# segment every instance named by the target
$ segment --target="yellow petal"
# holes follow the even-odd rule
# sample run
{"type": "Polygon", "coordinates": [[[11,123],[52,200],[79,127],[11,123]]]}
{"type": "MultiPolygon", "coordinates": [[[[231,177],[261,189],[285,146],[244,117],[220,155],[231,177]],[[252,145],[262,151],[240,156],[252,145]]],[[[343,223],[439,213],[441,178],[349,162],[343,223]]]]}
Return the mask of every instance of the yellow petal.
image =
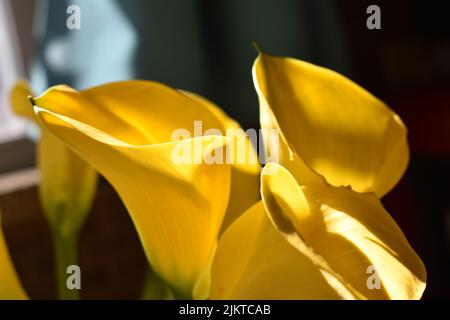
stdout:
{"type": "Polygon", "coordinates": [[[70,150],[63,142],[45,127],[41,125],[41,135],[38,143],[37,158],[37,163],[41,177],[41,182],[39,186],[39,195],[46,215],[54,232],[61,236],[76,236],[79,230],[82,226],[88,214],[95,195],[98,177],[97,172],[87,163],[77,155],[70,150]]]}
{"type": "MultiPolygon", "coordinates": [[[[0,300],[23,300],[28,298],[21,284],[14,267],[10,257],[5,239],[2,231],[0,227],[0,300]]],[[[1,212],[0,214],[0,223],[1,221],[1,212]]]]}
{"type": "MultiPolygon", "coordinates": [[[[60,236],[75,236],[83,224],[94,198],[97,184],[97,174],[94,169],[76,155],[46,128],[41,126],[41,135],[38,143],[37,154],[37,164],[41,177],[39,188],[40,199],[53,231],[60,236]]],[[[11,102],[16,113],[29,119],[39,124],[29,98],[32,94],[27,80],[19,80],[11,92],[11,102]]]]}
{"type": "Polygon", "coordinates": [[[259,186],[260,182],[260,167],[256,151],[251,141],[237,122],[229,117],[217,106],[210,101],[196,94],[185,91],[181,91],[187,96],[201,103],[204,107],[215,115],[220,121],[225,134],[227,129],[233,130],[233,135],[227,135],[228,141],[227,150],[232,151],[230,158],[231,160],[231,178],[230,199],[228,205],[226,214],[221,228],[222,232],[238,217],[254,204],[260,200],[259,186]],[[240,154],[242,158],[239,158],[240,154]]]}
{"type": "Polygon", "coordinates": [[[261,201],[260,201],[241,216],[226,230],[221,239],[212,266],[210,299],[330,299],[353,298],[352,292],[333,274],[328,272],[327,268],[314,253],[305,246],[303,251],[299,251],[288,243],[277,229],[270,222],[261,201]]]}
{"type": "Polygon", "coordinates": [[[266,174],[266,168],[262,174],[262,198],[273,222],[294,246],[300,239],[326,261],[327,265],[347,283],[368,299],[419,299],[424,291],[426,282],[426,271],[422,262],[411,247],[396,223],[384,209],[375,194],[359,194],[347,188],[325,185],[299,186],[292,175],[285,168],[273,163],[266,166],[271,174],[266,174]]]}
{"type": "MultiPolygon", "coordinates": [[[[269,126],[280,129],[284,141],[291,152],[296,154],[305,164],[301,170],[310,168],[323,177],[334,186],[351,186],[353,190],[360,192],[375,192],[378,196],[382,196],[392,189],[404,173],[409,160],[406,129],[399,117],[382,102],[348,79],[332,71],[296,59],[275,57],[262,53],[256,60],[253,67],[254,83],[260,102],[262,128],[269,126]]],[[[291,171],[301,184],[310,184],[302,180],[304,172],[291,171]]],[[[281,162],[291,170],[289,160],[281,162]]]]}
{"type": "MultiPolygon", "coordinates": [[[[148,81],[133,80],[129,81],[111,83],[78,92],[66,86],[58,86],[50,89],[38,99],[40,106],[48,106],[54,112],[68,116],[106,132],[119,139],[135,144],[147,144],[171,141],[175,129],[185,130],[192,137],[208,133],[208,130],[219,130],[222,135],[226,135],[226,129],[241,129],[238,123],[231,119],[213,103],[198,95],[184,91],[178,91],[159,83],[148,81]],[[196,132],[194,124],[201,120],[201,129],[196,132]]],[[[260,167],[257,161],[256,153],[250,142],[243,132],[236,131],[237,135],[229,140],[229,146],[226,150],[235,151],[231,153],[232,173],[232,191],[224,224],[224,228],[249,207],[260,199],[258,191],[260,167]],[[244,148],[243,161],[238,162],[236,149],[240,147],[238,139],[244,140],[244,148]]]]}
{"type": "Polygon", "coordinates": [[[133,80],[121,82],[110,83],[79,92],[69,87],[63,85],[52,87],[35,100],[40,107],[46,107],[53,112],[75,119],[83,123],[105,132],[117,139],[136,145],[166,142],[171,141],[174,130],[179,129],[184,129],[193,137],[196,133],[194,129],[194,121],[202,121],[200,134],[211,128],[223,129],[223,125],[216,115],[208,110],[201,104],[178,91],[159,83],[148,81],[133,80]]]}
{"type": "MultiPolygon", "coordinates": [[[[180,148],[190,150],[199,145],[203,156],[223,148],[226,141],[225,137],[215,136],[208,136],[163,143],[151,143],[157,141],[170,131],[170,124],[154,120],[153,108],[163,112],[165,107],[170,108],[171,103],[182,102],[174,116],[182,126],[183,114],[190,117],[197,107],[186,96],[166,87],[157,87],[149,91],[140,89],[141,94],[158,94],[158,89],[163,90],[158,100],[148,100],[137,97],[132,101],[119,103],[120,95],[110,95],[118,99],[115,105],[100,93],[91,97],[65,88],[55,88],[35,100],[37,113],[44,124],[111,182],[124,202],[134,223],[149,261],[156,272],[174,287],[174,294],[189,297],[197,279],[207,266],[216,244],[218,234],[228,201],[230,181],[230,169],[228,165],[209,165],[204,162],[197,164],[196,154],[192,153],[188,163],[175,163],[172,158],[173,150],[180,148]],[[95,125],[96,121],[88,116],[89,112],[99,117],[100,128],[95,125]],[[143,112],[142,106],[148,106],[149,112],[143,112]],[[137,123],[131,123],[133,118],[137,123]],[[144,101],[136,106],[139,101],[144,101]]],[[[140,91],[130,85],[129,90],[135,89],[138,96],[140,91]]]]}
{"type": "Polygon", "coordinates": [[[32,105],[29,100],[28,97],[32,95],[31,90],[27,81],[25,80],[18,80],[15,84],[11,92],[10,98],[13,109],[15,113],[21,116],[28,118],[29,120],[36,121],[36,116],[33,111],[32,105]]]}

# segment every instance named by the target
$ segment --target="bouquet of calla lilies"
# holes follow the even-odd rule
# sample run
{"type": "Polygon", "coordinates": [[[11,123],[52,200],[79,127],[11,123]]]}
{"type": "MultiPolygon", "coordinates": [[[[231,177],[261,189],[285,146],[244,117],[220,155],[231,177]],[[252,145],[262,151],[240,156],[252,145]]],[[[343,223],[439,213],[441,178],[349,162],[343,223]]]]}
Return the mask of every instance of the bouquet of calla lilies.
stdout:
{"type": "MultiPolygon", "coordinates": [[[[53,87],[35,98],[25,82],[18,82],[12,93],[12,103],[16,112],[36,122],[41,130],[37,151],[37,161],[41,176],[39,195],[53,235],[59,294],[60,299],[77,299],[80,292],[67,288],[67,266],[77,264],[77,246],[79,231],[89,211],[95,194],[98,173],[107,179],[116,190],[126,207],[133,222],[149,263],[149,274],[145,283],[149,298],[158,299],[420,299],[426,286],[426,271],[422,262],[380,201],[397,183],[405,172],[409,159],[406,127],[398,116],[382,102],[348,79],[332,71],[303,61],[260,53],[253,65],[253,79],[260,106],[260,122],[265,149],[272,154],[263,162],[249,136],[215,104],[196,94],[171,88],[161,83],[135,80],[111,83],[79,91],[63,85],[53,87]],[[198,135],[194,123],[202,124],[204,134],[198,135]],[[274,130],[279,134],[277,140],[269,133],[274,130]],[[232,130],[234,135],[223,134],[232,130]]],[[[29,299],[14,269],[3,236],[0,232],[0,299],[29,299]]]]}

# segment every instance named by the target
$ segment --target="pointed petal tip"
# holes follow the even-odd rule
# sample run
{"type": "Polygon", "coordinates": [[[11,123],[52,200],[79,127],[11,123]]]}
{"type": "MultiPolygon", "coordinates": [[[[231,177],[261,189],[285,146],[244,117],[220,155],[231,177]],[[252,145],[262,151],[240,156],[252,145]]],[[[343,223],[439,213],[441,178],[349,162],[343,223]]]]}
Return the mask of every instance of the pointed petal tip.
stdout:
{"type": "Polygon", "coordinates": [[[32,95],[28,95],[27,97],[30,102],[32,106],[35,106],[36,104],[32,95]]]}
{"type": "Polygon", "coordinates": [[[253,48],[257,51],[259,55],[263,54],[263,52],[260,47],[256,41],[252,41],[252,43],[251,44],[253,48]]]}

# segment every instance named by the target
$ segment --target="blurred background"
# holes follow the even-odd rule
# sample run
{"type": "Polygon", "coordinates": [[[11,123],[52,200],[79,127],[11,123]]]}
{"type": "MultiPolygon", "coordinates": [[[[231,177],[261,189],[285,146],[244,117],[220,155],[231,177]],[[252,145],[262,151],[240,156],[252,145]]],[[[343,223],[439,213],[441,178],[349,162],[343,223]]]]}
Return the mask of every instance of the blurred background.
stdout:
{"type": "MultiPolygon", "coordinates": [[[[448,17],[450,6],[444,1],[399,0],[395,1],[303,0],[228,0],[224,1],[164,0],[0,0],[0,206],[3,212],[2,223],[11,254],[23,283],[32,298],[55,298],[51,242],[48,228],[40,210],[35,187],[39,180],[34,167],[34,128],[13,115],[8,102],[9,89],[19,77],[29,78],[33,89],[37,95],[49,86],[62,83],[81,89],[106,82],[134,78],[150,79],[201,94],[215,102],[246,128],[258,128],[258,104],[251,77],[251,67],[257,53],[251,44],[254,40],[266,52],[277,55],[294,57],[333,69],[347,76],[383,100],[400,115],[408,127],[411,152],[410,166],[402,180],[383,202],[427,267],[428,281],[424,299],[450,299],[450,29],[448,17]],[[368,5],[377,4],[381,10],[381,30],[369,30],[366,25],[368,5]],[[79,5],[81,28],[69,30],[66,23],[69,16],[66,9],[71,5],[79,5]]],[[[121,203],[110,186],[102,181],[90,216],[83,231],[80,247],[81,265],[83,272],[83,298],[136,298],[144,275],[145,261],[133,227],[121,203]]]]}

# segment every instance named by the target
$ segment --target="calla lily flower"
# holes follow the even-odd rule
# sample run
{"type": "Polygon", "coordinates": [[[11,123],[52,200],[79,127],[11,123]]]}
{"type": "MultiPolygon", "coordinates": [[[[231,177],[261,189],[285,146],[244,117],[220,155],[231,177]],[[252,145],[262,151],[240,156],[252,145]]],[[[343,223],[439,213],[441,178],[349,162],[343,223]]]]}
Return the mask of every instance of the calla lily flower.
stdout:
{"type": "MultiPolygon", "coordinates": [[[[18,277],[15,269],[11,260],[5,239],[1,227],[0,230],[0,300],[20,300],[29,299],[23,288],[18,277]]],[[[0,213],[0,223],[1,221],[1,211],[0,213]]]]}
{"type": "Polygon", "coordinates": [[[48,219],[52,227],[60,230],[61,235],[68,235],[78,232],[84,221],[91,206],[95,193],[97,181],[97,175],[94,169],[65,146],[63,142],[49,131],[46,127],[41,125],[35,114],[28,98],[32,93],[26,81],[18,81],[12,91],[11,96],[12,105],[16,113],[27,118],[40,126],[41,134],[38,145],[37,156],[37,162],[41,178],[39,189],[41,201],[48,219]]]}
{"type": "Polygon", "coordinates": [[[426,273],[423,263],[410,246],[399,228],[374,194],[361,194],[347,188],[321,184],[301,186],[285,168],[275,163],[270,163],[264,167],[261,177],[261,189],[262,199],[232,224],[221,239],[212,266],[211,299],[419,299],[425,289],[426,273]]]}
{"type": "Polygon", "coordinates": [[[85,221],[90,209],[95,195],[98,175],[94,169],[65,146],[63,142],[44,126],[40,125],[40,122],[36,116],[30,103],[29,98],[32,94],[27,81],[19,80],[11,92],[11,101],[14,111],[18,114],[39,125],[40,129],[40,135],[37,147],[37,164],[40,175],[39,194],[41,203],[53,233],[58,289],[59,296],[63,299],[76,299],[78,295],[78,290],[68,290],[66,283],[67,274],[66,270],[69,265],[78,264],[78,244],[78,234],[85,221]]]}
{"type": "MultiPolygon", "coordinates": [[[[222,236],[212,265],[210,298],[215,299],[420,299],[426,286],[426,271],[422,262],[411,247],[395,222],[385,210],[378,199],[395,185],[403,174],[408,162],[407,131],[399,117],[373,96],[346,78],[329,70],[290,58],[278,58],[261,53],[254,63],[253,77],[260,104],[261,128],[279,129],[281,137],[280,160],[284,167],[271,162],[264,167],[261,177],[261,191],[262,199],[234,222],[222,236]]],[[[268,145],[272,142],[264,137],[268,145]]]]}
{"type": "Polygon", "coordinates": [[[191,136],[173,142],[173,133],[177,128],[190,129],[195,121],[202,121],[203,130],[216,129],[224,133],[227,127],[237,125],[209,101],[196,95],[175,90],[159,83],[147,81],[128,81],[108,84],[79,92],[65,86],[52,87],[41,96],[34,99],[35,111],[43,124],[59,137],[74,151],[101,173],[113,185],[124,202],[134,223],[148,260],[158,276],[170,284],[175,297],[190,298],[197,282],[207,273],[217,245],[217,241],[227,208],[231,208],[229,222],[233,221],[242,212],[258,200],[258,185],[259,167],[257,163],[236,165],[220,164],[208,164],[195,158],[195,152],[187,163],[173,163],[173,150],[191,150],[196,146],[201,146],[202,156],[223,151],[228,139],[215,133],[211,135],[195,136],[194,130],[187,130],[191,136]],[[234,179],[236,185],[254,185],[255,192],[237,194],[229,191],[234,179]]]}
{"type": "Polygon", "coordinates": [[[250,161],[256,157],[250,150],[244,163],[209,163],[201,160],[232,150],[235,158],[237,147],[228,136],[222,136],[226,129],[240,129],[239,125],[208,100],[192,93],[176,90],[155,82],[131,81],[112,83],[79,92],[66,86],[55,86],[33,100],[34,110],[40,121],[72,150],[107,178],[116,189],[129,211],[156,279],[161,279],[170,285],[170,290],[150,290],[148,294],[179,298],[244,299],[420,299],[427,283],[425,267],[379,199],[395,185],[405,170],[408,160],[406,129],[399,118],[381,102],[349,80],[330,71],[291,59],[276,58],[261,54],[254,64],[253,74],[260,103],[262,128],[280,130],[282,141],[280,148],[281,164],[270,163],[264,167],[259,179],[259,165],[250,161]],[[187,153],[188,162],[174,161],[174,155],[187,153]],[[200,121],[205,132],[198,133],[193,125],[200,121]],[[198,147],[201,152],[190,152],[198,147]]]}
{"type": "Polygon", "coordinates": [[[375,192],[379,198],[391,190],[402,176],[407,166],[409,159],[406,128],[399,117],[382,102],[362,88],[338,73],[300,60],[271,56],[262,52],[253,64],[253,80],[259,98],[261,127],[266,128],[279,128],[281,137],[280,156],[281,162],[302,184],[321,183],[325,180],[333,186],[349,186],[357,192],[375,192]]]}

